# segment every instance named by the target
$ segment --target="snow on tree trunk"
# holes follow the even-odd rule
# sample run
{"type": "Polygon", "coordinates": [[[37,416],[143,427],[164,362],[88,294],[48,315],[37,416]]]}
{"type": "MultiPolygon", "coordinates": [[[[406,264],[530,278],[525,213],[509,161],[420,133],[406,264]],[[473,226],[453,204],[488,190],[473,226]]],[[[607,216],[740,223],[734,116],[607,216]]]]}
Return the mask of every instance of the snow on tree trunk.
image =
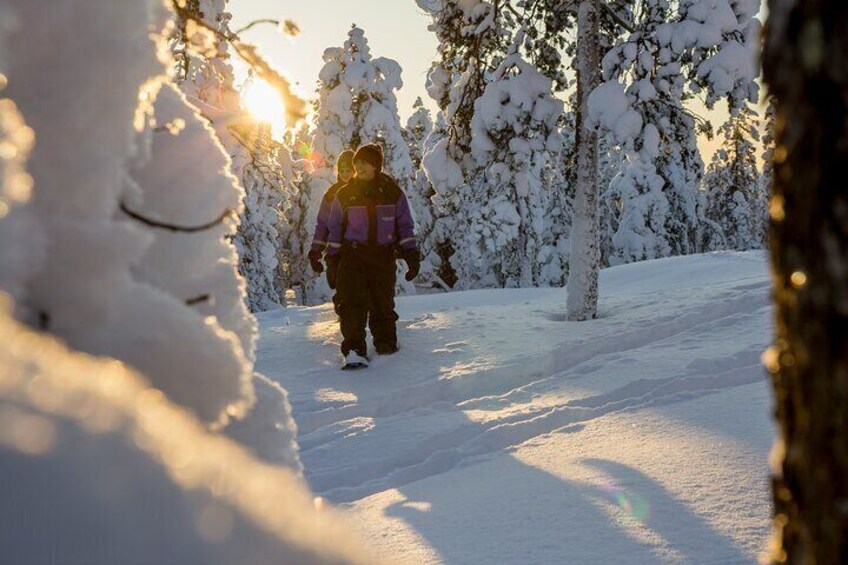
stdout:
{"type": "Polygon", "coordinates": [[[848,210],[848,83],[845,54],[848,50],[848,5],[839,0],[770,0],[764,59],[765,79],[776,100],[777,128],[771,213],[771,256],[777,313],[775,343],[762,356],[772,377],[780,435],[774,450],[774,532],[770,557],[772,563],[848,563],[848,422],[848,210]]]}
{"type": "Polygon", "coordinates": [[[579,109],[577,114],[576,131],[577,170],[576,175],[576,191],[572,229],[569,275],[567,286],[567,316],[569,320],[580,321],[597,318],[598,282],[600,263],[598,232],[598,143],[597,134],[588,117],[588,98],[600,81],[599,24],[599,9],[598,0],[582,0],[578,12],[577,68],[579,109]]]}
{"type": "Polygon", "coordinates": [[[71,0],[46,11],[42,3],[25,0],[6,0],[5,5],[13,10],[19,25],[8,37],[17,48],[8,55],[9,94],[21,108],[38,139],[29,165],[34,182],[33,210],[49,241],[48,252],[42,268],[29,282],[27,305],[38,314],[42,328],[63,338],[70,346],[95,354],[112,356],[136,367],[173,400],[188,407],[207,422],[222,422],[242,415],[252,402],[251,367],[235,335],[225,331],[215,319],[207,318],[176,298],[137,279],[133,270],[155,239],[138,221],[120,214],[121,198],[126,186],[126,163],[132,152],[133,125],[141,84],[163,70],[156,58],[147,23],[151,13],[164,14],[162,7],[152,2],[100,2],[93,0],[71,0]],[[44,37],[49,37],[62,49],[44,49],[44,37]]]}

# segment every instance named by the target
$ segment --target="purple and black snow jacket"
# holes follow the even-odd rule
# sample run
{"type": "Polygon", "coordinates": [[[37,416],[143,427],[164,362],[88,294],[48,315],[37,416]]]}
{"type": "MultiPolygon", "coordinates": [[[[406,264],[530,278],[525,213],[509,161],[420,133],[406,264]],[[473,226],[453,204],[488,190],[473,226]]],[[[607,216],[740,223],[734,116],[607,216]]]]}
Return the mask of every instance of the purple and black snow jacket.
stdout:
{"type": "Polygon", "coordinates": [[[338,191],[342,187],[346,185],[343,181],[336,181],[327,191],[322,199],[319,209],[311,247],[311,251],[318,251],[323,254],[328,245],[329,228],[328,223],[332,205],[338,191]]]}
{"type": "Polygon", "coordinates": [[[328,221],[329,233],[327,255],[332,256],[339,252],[343,243],[389,247],[398,247],[402,250],[418,250],[414,234],[414,222],[406,196],[393,179],[387,175],[380,173],[373,181],[365,181],[355,178],[339,189],[333,202],[328,221]]]}

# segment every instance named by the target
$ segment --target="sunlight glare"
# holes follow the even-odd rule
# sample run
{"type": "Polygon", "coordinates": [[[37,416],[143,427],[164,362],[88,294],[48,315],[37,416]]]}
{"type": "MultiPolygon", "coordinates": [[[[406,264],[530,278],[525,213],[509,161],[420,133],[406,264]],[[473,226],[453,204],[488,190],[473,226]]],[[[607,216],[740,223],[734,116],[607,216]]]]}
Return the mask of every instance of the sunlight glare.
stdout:
{"type": "Polygon", "coordinates": [[[280,94],[266,81],[259,79],[255,79],[245,87],[243,94],[243,100],[246,108],[257,120],[272,125],[272,135],[277,139],[283,138],[286,128],[286,114],[284,102],[280,94]]]}

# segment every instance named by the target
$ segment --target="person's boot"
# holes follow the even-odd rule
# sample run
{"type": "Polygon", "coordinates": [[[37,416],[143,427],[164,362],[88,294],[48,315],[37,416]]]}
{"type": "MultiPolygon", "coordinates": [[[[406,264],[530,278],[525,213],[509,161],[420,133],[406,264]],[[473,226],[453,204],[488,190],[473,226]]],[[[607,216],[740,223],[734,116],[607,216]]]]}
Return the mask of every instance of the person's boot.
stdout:
{"type": "Polygon", "coordinates": [[[369,360],[366,354],[351,350],[344,358],[342,366],[342,370],[365,368],[369,366],[369,360]]]}
{"type": "Polygon", "coordinates": [[[376,353],[381,356],[386,355],[390,355],[396,353],[398,350],[398,346],[386,343],[376,343],[375,346],[376,353]]]}

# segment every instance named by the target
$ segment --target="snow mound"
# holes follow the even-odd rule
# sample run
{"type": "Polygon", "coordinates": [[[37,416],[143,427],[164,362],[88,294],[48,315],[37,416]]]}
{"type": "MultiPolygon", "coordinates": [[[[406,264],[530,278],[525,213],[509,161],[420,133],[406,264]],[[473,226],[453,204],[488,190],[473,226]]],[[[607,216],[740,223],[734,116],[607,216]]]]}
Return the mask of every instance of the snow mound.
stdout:
{"type": "Polygon", "coordinates": [[[0,316],[0,429],[0,498],[0,563],[74,562],[95,564],[140,563],[270,564],[275,563],[363,563],[369,560],[332,511],[317,511],[311,495],[293,471],[260,463],[232,441],[206,432],[203,425],[118,361],[97,359],[70,351],[53,339],[32,333],[11,320],[4,309],[0,316]]]}

